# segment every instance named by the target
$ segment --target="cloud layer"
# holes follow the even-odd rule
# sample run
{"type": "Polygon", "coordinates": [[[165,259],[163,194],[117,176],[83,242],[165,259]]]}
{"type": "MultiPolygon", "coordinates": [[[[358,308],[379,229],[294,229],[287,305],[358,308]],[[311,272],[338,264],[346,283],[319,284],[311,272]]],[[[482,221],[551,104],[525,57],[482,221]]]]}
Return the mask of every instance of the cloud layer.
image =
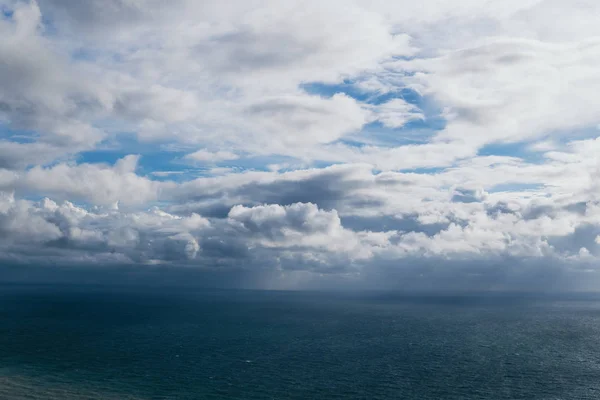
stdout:
{"type": "Polygon", "coordinates": [[[593,1],[529,0],[497,2],[428,0],[418,3],[356,0],[285,2],[265,0],[215,2],[143,0],[0,0],[0,262],[20,268],[170,268],[228,274],[232,285],[275,288],[342,287],[429,290],[597,290],[600,249],[599,173],[600,127],[600,6],[593,1]]]}

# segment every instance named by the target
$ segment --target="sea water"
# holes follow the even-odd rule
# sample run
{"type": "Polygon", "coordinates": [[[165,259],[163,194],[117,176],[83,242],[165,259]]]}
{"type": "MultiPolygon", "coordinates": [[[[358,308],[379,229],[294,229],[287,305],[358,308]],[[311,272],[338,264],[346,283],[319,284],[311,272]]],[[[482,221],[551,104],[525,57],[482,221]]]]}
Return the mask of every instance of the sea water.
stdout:
{"type": "Polygon", "coordinates": [[[437,295],[423,296],[388,293],[335,294],[303,292],[274,292],[190,289],[42,286],[1,286],[0,291],[0,399],[9,399],[436,399],[600,399],[600,301],[594,296],[472,295],[437,295]]]}

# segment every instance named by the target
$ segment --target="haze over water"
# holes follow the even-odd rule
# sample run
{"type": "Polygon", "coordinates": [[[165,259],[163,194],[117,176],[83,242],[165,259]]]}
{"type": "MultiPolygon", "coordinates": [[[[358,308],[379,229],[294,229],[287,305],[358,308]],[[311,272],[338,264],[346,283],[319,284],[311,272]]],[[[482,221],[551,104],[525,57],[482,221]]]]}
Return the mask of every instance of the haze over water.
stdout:
{"type": "Polygon", "coordinates": [[[3,285],[0,291],[0,397],[7,400],[26,399],[291,399],[322,398],[367,399],[596,399],[600,389],[600,298],[588,296],[545,297],[528,295],[412,296],[384,293],[342,294],[222,290],[168,290],[97,287],[3,285]]]}

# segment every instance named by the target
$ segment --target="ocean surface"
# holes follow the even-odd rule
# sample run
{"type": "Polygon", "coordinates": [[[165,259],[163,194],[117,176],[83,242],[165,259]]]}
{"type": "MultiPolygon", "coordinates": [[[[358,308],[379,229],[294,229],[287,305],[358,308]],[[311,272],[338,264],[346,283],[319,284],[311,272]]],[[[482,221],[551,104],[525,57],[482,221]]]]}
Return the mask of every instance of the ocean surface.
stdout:
{"type": "Polygon", "coordinates": [[[579,296],[554,297],[494,295],[448,296],[414,296],[376,293],[342,294],[217,290],[133,289],[103,287],[21,286],[0,286],[0,399],[420,399],[600,399],[600,298],[579,296]]]}

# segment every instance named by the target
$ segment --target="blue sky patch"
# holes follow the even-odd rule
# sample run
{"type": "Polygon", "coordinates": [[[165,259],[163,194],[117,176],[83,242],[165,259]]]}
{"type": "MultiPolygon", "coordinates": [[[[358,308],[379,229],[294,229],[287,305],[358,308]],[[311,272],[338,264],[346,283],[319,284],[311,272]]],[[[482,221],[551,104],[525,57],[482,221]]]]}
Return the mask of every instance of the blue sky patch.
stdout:
{"type": "Polygon", "coordinates": [[[10,19],[13,17],[14,11],[5,7],[1,7],[0,10],[4,18],[10,19]]]}
{"type": "Polygon", "coordinates": [[[344,81],[344,83],[338,84],[329,84],[316,82],[303,84],[301,88],[308,93],[312,95],[317,95],[328,98],[338,93],[342,93],[357,100],[368,104],[377,105],[383,104],[393,99],[400,98],[409,103],[417,106],[421,106],[423,102],[423,97],[413,90],[406,88],[401,88],[397,90],[386,92],[369,92],[357,86],[355,81],[344,81]]]}
{"type": "Polygon", "coordinates": [[[490,193],[507,192],[517,192],[532,191],[536,191],[542,189],[545,185],[538,183],[508,183],[506,184],[502,184],[496,185],[486,191],[490,193]]]}
{"type": "Polygon", "coordinates": [[[435,174],[440,173],[446,170],[448,168],[442,167],[434,167],[430,168],[422,168],[406,169],[402,169],[398,171],[404,173],[409,173],[427,175],[435,174]]]}
{"type": "Polygon", "coordinates": [[[38,133],[32,130],[16,130],[11,128],[8,124],[0,123],[0,139],[3,139],[18,143],[30,143],[35,141],[39,137],[38,133]]]}
{"type": "Polygon", "coordinates": [[[494,156],[517,157],[529,163],[541,163],[544,161],[543,154],[539,152],[535,152],[530,150],[531,142],[519,142],[517,143],[499,143],[489,144],[481,148],[478,153],[478,156],[494,156]]]}

